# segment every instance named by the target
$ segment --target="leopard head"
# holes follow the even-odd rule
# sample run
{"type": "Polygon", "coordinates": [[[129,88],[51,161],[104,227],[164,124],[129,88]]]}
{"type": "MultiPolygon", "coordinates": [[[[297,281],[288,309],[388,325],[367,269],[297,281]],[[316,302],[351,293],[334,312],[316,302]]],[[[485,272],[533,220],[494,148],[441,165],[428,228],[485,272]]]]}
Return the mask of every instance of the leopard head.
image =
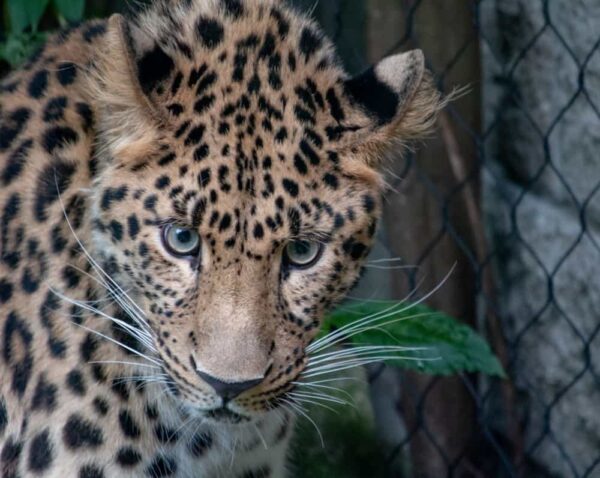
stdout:
{"type": "Polygon", "coordinates": [[[89,78],[98,120],[98,172],[94,183],[95,251],[114,262],[120,285],[132,293],[151,333],[153,348],[171,379],[173,393],[201,414],[216,417],[223,409],[239,417],[254,418],[277,406],[302,373],[307,361],[306,349],[317,334],[325,313],[356,283],[374,238],[381,209],[382,177],[379,169],[386,148],[424,133],[431,125],[441,101],[425,71],[422,53],[417,51],[391,56],[356,77],[349,77],[338,63],[331,44],[312,21],[274,0],[160,1],[148,11],[128,20],[118,16],[111,17],[105,46],[89,78]]]}

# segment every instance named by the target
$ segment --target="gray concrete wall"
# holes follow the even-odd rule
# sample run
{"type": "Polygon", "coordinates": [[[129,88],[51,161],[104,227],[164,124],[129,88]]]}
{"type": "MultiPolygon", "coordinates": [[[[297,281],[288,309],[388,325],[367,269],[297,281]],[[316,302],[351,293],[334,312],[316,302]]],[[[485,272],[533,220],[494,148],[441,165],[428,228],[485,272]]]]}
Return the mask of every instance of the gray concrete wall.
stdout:
{"type": "MultiPolygon", "coordinates": [[[[490,0],[482,2],[485,118],[487,164],[485,182],[485,206],[489,231],[497,259],[495,263],[499,289],[498,299],[511,347],[515,352],[512,370],[520,395],[519,405],[525,436],[525,447],[542,476],[570,477],[583,476],[600,456],[600,74],[600,49],[595,48],[600,40],[600,3],[596,0],[551,0],[547,2],[526,0],[490,0]]],[[[596,467],[590,476],[600,474],[596,467]]]]}

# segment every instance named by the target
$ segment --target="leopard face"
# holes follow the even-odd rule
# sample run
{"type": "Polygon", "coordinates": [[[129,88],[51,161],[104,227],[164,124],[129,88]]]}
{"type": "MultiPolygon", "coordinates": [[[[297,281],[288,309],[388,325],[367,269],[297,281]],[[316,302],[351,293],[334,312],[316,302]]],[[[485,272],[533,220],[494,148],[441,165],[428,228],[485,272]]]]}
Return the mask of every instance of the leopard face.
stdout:
{"type": "Polygon", "coordinates": [[[276,407],[301,376],[307,361],[306,347],[315,338],[326,312],[354,285],[373,242],[381,207],[382,180],[378,171],[379,158],[391,141],[407,139],[427,127],[440,100],[424,77],[422,57],[418,51],[389,58],[356,78],[348,78],[336,61],[331,45],[312,22],[272,0],[214,1],[167,2],[132,22],[114,16],[109,23],[105,51],[89,76],[98,114],[98,165],[93,187],[94,247],[123,289],[130,291],[142,315],[154,354],[169,377],[170,389],[189,408],[214,419],[253,419],[276,407]]]}

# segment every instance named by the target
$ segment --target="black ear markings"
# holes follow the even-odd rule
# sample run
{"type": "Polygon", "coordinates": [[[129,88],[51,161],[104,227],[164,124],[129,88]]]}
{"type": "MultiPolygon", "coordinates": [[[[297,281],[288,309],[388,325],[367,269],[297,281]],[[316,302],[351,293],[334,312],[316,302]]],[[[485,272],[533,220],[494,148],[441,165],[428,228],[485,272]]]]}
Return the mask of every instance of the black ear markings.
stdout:
{"type": "Polygon", "coordinates": [[[129,68],[132,72],[133,79],[137,81],[139,87],[144,95],[148,96],[156,90],[171,76],[175,68],[175,64],[173,60],[163,49],[158,43],[150,41],[139,27],[120,17],[116,20],[119,24],[122,45],[125,53],[128,57],[129,68]]]}
{"type": "Polygon", "coordinates": [[[347,96],[354,102],[360,105],[366,112],[375,117],[380,125],[391,122],[395,116],[398,108],[399,98],[397,94],[386,84],[379,80],[373,66],[361,74],[345,82],[344,87],[347,96]]]}
{"type": "Polygon", "coordinates": [[[407,107],[411,102],[422,81],[425,69],[422,51],[416,50],[385,58],[376,65],[357,76],[344,82],[344,91],[351,102],[361,107],[366,114],[374,118],[380,126],[387,124],[401,117],[407,107]]]}
{"type": "Polygon", "coordinates": [[[345,119],[345,113],[337,96],[334,88],[329,88],[326,94],[326,99],[329,105],[330,112],[334,120],[339,123],[343,122],[345,119]]]}
{"type": "Polygon", "coordinates": [[[171,57],[165,53],[159,45],[156,43],[153,49],[143,54],[141,58],[137,61],[137,75],[140,86],[144,94],[148,95],[151,93],[170,76],[175,66],[171,57]]]}
{"type": "Polygon", "coordinates": [[[310,27],[305,27],[302,31],[299,43],[300,50],[304,56],[306,62],[308,62],[323,45],[323,39],[320,33],[316,31],[310,27]]]}
{"type": "Polygon", "coordinates": [[[290,24],[285,18],[283,14],[276,6],[271,9],[270,16],[277,22],[278,26],[278,32],[281,39],[285,39],[289,32],[290,28],[290,24]]]}

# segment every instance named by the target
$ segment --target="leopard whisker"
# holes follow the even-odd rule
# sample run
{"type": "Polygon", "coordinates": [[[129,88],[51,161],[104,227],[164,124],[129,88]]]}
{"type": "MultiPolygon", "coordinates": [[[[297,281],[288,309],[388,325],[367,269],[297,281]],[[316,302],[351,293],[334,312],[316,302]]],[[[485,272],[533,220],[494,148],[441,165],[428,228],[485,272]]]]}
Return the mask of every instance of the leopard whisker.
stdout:
{"type": "Polygon", "coordinates": [[[340,362],[321,366],[309,371],[309,372],[302,376],[308,378],[337,372],[349,369],[386,361],[416,361],[420,362],[427,361],[435,361],[440,359],[438,358],[427,358],[405,357],[395,355],[391,356],[380,356],[347,360],[340,362]]]}
{"type": "Polygon", "coordinates": [[[381,270],[413,270],[417,268],[417,266],[399,265],[396,266],[392,265],[386,265],[368,264],[364,267],[368,269],[381,270]]]}
{"type": "Polygon", "coordinates": [[[393,305],[378,313],[372,314],[363,318],[348,324],[330,333],[318,340],[312,343],[307,349],[307,353],[313,353],[329,347],[346,339],[348,335],[357,329],[366,327],[367,325],[375,323],[394,314],[403,313],[408,311],[416,306],[421,304],[433,295],[445,284],[452,274],[456,266],[453,266],[444,278],[430,291],[417,301],[407,305],[403,305],[417,292],[418,286],[401,302],[393,305]]]}
{"type": "MultiPolygon", "coordinates": [[[[124,322],[105,314],[101,311],[97,310],[93,310],[93,308],[83,306],[80,304],[75,304],[84,309],[92,312],[96,314],[100,317],[105,320],[110,321],[115,323],[124,329],[130,336],[138,341],[142,344],[146,346],[146,348],[155,353],[154,345],[149,341],[147,337],[142,334],[135,328],[124,322]]],[[[115,340],[115,342],[119,344],[125,346],[120,342],[115,340]]],[[[101,334],[100,333],[94,330],[97,334],[101,334]]],[[[100,335],[107,337],[103,334],[100,335]]]]}
{"type": "Polygon", "coordinates": [[[110,296],[103,299],[98,299],[94,301],[87,301],[90,302],[97,303],[101,303],[113,301],[117,300],[113,295],[113,291],[109,287],[105,281],[100,278],[93,275],[81,268],[73,264],[67,264],[67,266],[86,276],[108,290],[111,293],[110,296]]]}
{"type": "Polygon", "coordinates": [[[184,430],[189,426],[196,420],[202,420],[198,417],[191,414],[190,414],[190,415],[187,420],[186,420],[176,429],[171,433],[167,439],[167,442],[169,442],[174,438],[175,438],[180,431],[184,430]]]}
{"type": "Polygon", "coordinates": [[[302,403],[302,404],[319,406],[320,407],[326,409],[331,412],[337,415],[339,415],[339,411],[334,409],[330,406],[320,402],[314,399],[302,397],[295,396],[290,394],[290,397],[298,403],[302,403]]]}
{"type": "MultiPolygon", "coordinates": [[[[150,327],[143,317],[144,313],[122,288],[113,280],[93,258],[87,250],[75,232],[71,224],[65,209],[60,192],[57,189],[60,203],[64,217],[73,236],[83,252],[86,258],[92,267],[100,276],[96,281],[106,289],[119,305],[141,328],[146,334],[144,337],[138,334],[138,330],[133,331],[129,325],[124,323],[127,330],[151,350],[155,351],[150,327]],[[141,317],[135,310],[136,308],[142,315],[141,317]],[[103,278],[104,276],[108,281],[107,283],[103,278]]],[[[77,303],[63,295],[50,288],[56,294],[71,303],[85,309],[92,310],[85,304],[77,303]]],[[[97,308],[94,313],[103,315],[97,308]]],[[[115,320],[104,314],[106,319],[115,320]]]]}
{"type": "Polygon", "coordinates": [[[329,356],[320,357],[316,360],[309,359],[308,363],[303,372],[301,377],[306,377],[311,373],[329,369],[351,363],[359,363],[366,360],[369,361],[383,357],[387,360],[405,360],[409,359],[418,360],[439,360],[439,357],[430,357],[410,355],[402,355],[411,352],[422,352],[430,349],[426,347],[381,346],[368,346],[345,349],[330,353],[329,356]]]}
{"type": "Polygon", "coordinates": [[[269,448],[268,444],[267,444],[266,440],[261,432],[259,427],[254,423],[252,423],[253,428],[255,429],[257,433],[260,440],[261,440],[265,450],[268,450],[269,448]]]}
{"type": "MultiPolygon", "coordinates": [[[[404,259],[400,257],[396,257],[394,258],[383,258],[370,260],[366,263],[368,264],[372,264],[389,263],[404,262],[404,259]]],[[[409,266],[416,268],[420,266],[409,266]]]]}
{"type": "Polygon", "coordinates": [[[293,410],[308,420],[314,427],[320,439],[322,447],[325,447],[323,436],[319,428],[314,420],[312,419],[301,405],[291,400],[282,397],[282,398],[278,399],[283,402],[289,406],[293,410]]]}
{"type": "Polygon", "coordinates": [[[401,301],[383,310],[352,322],[342,327],[323,337],[312,344],[308,348],[309,353],[315,352],[331,346],[346,339],[347,334],[361,327],[371,324],[399,313],[403,313],[420,304],[426,300],[439,290],[445,283],[453,272],[454,266],[440,283],[416,302],[405,305],[416,293],[419,289],[424,279],[401,301]]]}
{"type": "MultiPolygon", "coordinates": [[[[365,332],[377,330],[387,335],[393,340],[398,340],[385,328],[392,324],[417,319],[423,317],[427,317],[431,315],[431,313],[421,313],[408,316],[399,317],[386,321],[385,320],[395,316],[399,313],[403,313],[409,310],[410,308],[392,311],[383,316],[376,317],[377,321],[384,321],[384,322],[366,325],[362,325],[359,323],[355,323],[356,327],[347,330],[333,341],[325,346],[317,348],[318,349],[308,351],[309,354],[313,354],[324,351],[349,339],[365,332]]],[[[375,320],[371,321],[368,322],[374,322],[375,320]]]]}
{"type": "Polygon", "coordinates": [[[124,290],[122,294],[116,291],[108,284],[100,278],[93,277],[89,274],[86,274],[91,278],[106,289],[112,298],[141,328],[151,336],[151,330],[148,324],[145,319],[138,314],[131,306],[128,301],[123,299],[123,293],[127,294],[124,290]]]}
{"type": "Polygon", "coordinates": [[[340,360],[336,362],[323,364],[308,370],[307,375],[313,372],[335,368],[339,366],[344,366],[348,364],[367,362],[376,362],[396,360],[409,361],[407,360],[416,361],[435,361],[440,359],[438,358],[425,358],[410,356],[388,355],[376,355],[374,356],[368,356],[352,358],[345,358],[344,360],[340,360]]]}
{"type": "Polygon", "coordinates": [[[353,356],[357,357],[363,355],[368,355],[374,353],[378,353],[382,351],[391,352],[403,352],[424,351],[429,349],[429,347],[414,347],[386,345],[362,345],[360,346],[352,347],[331,352],[323,353],[309,358],[307,368],[309,368],[313,365],[331,361],[342,357],[353,356]]]}
{"type": "Polygon", "coordinates": [[[300,385],[308,385],[308,384],[312,385],[326,383],[345,381],[355,381],[360,382],[365,384],[367,383],[364,379],[357,377],[337,377],[333,378],[325,379],[315,381],[311,381],[305,382],[307,381],[294,382],[295,384],[300,385]]]}
{"type": "Polygon", "coordinates": [[[126,292],[120,293],[109,287],[107,289],[111,295],[115,298],[115,300],[122,309],[143,329],[152,336],[152,330],[149,324],[145,319],[145,314],[141,315],[136,312],[136,310],[131,306],[135,304],[132,299],[125,296],[126,292]]]}
{"type": "Polygon", "coordinates": [[[347,391],[340,387],[336,387],[324,385],[308,382],[292,382],[292,384],[298,387],[306,387],[310,389],[325,390],[332,391],[347,396],[352,401],[354,397],[347,391]]]}
{"type": "Polygon", "coordinates": [[[58,183],[58,180],[55,173],[54,178],[59,202],[66,222],[72,235],[83,252],[86,258],[95,271],[106,278],[111,286],[116,288],[119,292],[131,302],[131,305],[138,309],[141,314],[144,315],[143,311],[129,296],[109,274],[102,268],[87,250],[76,233],[68,217],[64,204],[58,183]]]}
{"type": "Polygon", "coordinates": [[[302,392],[290,392],[289,395],[293,397],[311,399],[318,400],[322,400],[324,401],[341,405],[352,405],[351,403],[345,400],[333,397],[322,393],[302,392]]]}
{"type": "Polygon", "coordinates": [[[112,322],[118,325],[127,331],[131,336],[139,341],[151,351],[156,352],[156,350],[151,336],[145,331],[139,329],[121,320],[111,316],[98,309],[76,300],[70,298],[51,288],[50,289],[53,293],[63,300],[95,314],[104,319],[112,322]]]}
{"type": "Polygon", "coordinates": [[[85,326],[80,324],[75,324],[75,325],[87,331],[105,339],[144,359],[157,366],[161,366],[161,362],[159,362],[160,358],[154,359],[146,355],[141,352],[130,347],[107,335],[85,326]]]}
{"type": "Polygon", "coordinates": [[[103,284],[104,281],[103,276],[108,281],[104,286],[115,299],[120,306],[137,322],[144,328],[151,330],[144,318],[145,314],[143,311],[120,285],[102,268],[87,250],[73,228],[66,211],[58,183],[55,172],[55,183],[57,190],[58,199],[66,222],[72,235],[81,249],[87,260],[100,277],[103,284]],[[119,294],[114,293],[115,288],[119,294]]]}
{"type": "Polygon", "coordinates": [[[343,340],[344,335],[349,329],[353,329],[359,326],[367,324],[381,319],[384,315],[388,314],[387,316],[402,310],[406,300],[410,299],[411,294],[415,293],[416,289],[407,296],[407,299],[391,305],[382,311],[379,311],[356,320],[339,328],[310,344],[307,348],[307,353],[313,353],[333,345],[334,341],[340,338],[343,340]]]}
{"type": "Polygon", "coordinates": [[[158,366],[136,362],[130,362],[114,360],[106,360],[104,361],[92,361],[87,363],[93,364],[97,364],[120,365],[124,365],[138,367],[158,369],[162,369],[163,368],[158,366]]]}
{"type": "Polygon", "coordinates": [[[200,428],[204,423],[205,420],[200,416],[196,416],[197,424],[193,431],[190,435],[192,439],[196,436],[197,433],[200,428]]]}
{"type": "Polygon", "coordinates": [[[136,390],[141,386],[152,383],[168,383],[165,376],[140,375],[138,376],[133,376],[121,377],[114,380],[114,383],[121,384],[134,382],[140,384],[136,389],[136,390]]]}
{"type": "Polygon", "coordinates": [[[109,293],[112,295],[119,306],[145,331],[151,335],[152,331],[149,325],[143,316],[141,316],[131,307],[129,303],[132,299],[127,300],[123,300],[123,295],[120,294],[112,289],[108,288],[109,293]]]}

